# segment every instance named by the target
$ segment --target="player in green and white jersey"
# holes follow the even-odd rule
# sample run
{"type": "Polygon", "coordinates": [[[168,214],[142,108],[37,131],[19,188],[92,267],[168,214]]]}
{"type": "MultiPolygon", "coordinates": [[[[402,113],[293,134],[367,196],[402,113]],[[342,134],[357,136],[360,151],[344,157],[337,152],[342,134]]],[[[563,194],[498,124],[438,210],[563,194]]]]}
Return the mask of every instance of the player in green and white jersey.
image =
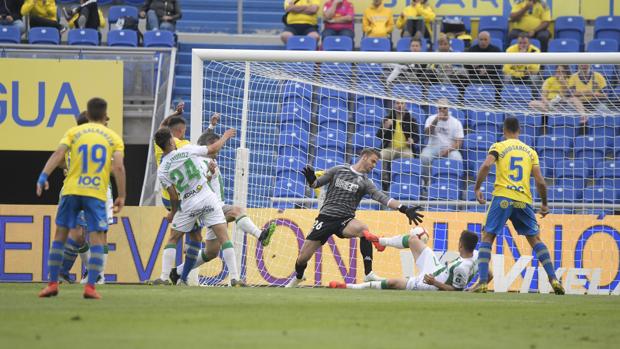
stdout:
{"type": "Polygon", "coordinates": [[[384,246],[402,249],[409,248],[420,271],[419,276],[407,278],[397,278],[380,281],[374,281],[357,284],[347,284],[337,281],[330,282],[329,287],[334,288],[364,289],[368,288],[383,289],[390,289],[460,291],[464,290],[477,271],[477,255],[475,248],[478,241],[478,235],[465,229],[461,234],[459,241],[459,257],[449,262],[440,263],[434,252],[415,234],[402,235],[388,238],[380,238],[379,243],[384,246]]]}

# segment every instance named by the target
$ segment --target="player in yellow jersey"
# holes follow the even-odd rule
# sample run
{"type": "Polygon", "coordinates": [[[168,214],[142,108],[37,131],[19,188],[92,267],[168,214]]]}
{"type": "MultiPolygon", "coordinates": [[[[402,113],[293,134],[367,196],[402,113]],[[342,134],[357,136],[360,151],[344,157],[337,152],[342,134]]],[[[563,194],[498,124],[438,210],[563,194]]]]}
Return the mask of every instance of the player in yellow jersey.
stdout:
{"type": "Polygon", "coordinates": [[[530,176],[534,177],[537,189],[542,202],[540,213],[543,218],[549,213],[547,202],[547,188],[539,164],[537,152],[519,140],[520,127],[517,118],[507,117],[504,122],[503,129],[505,140],[492,145],[486,159],[479,169],[474,190],[479,204],[486,204],[481,186],[486,179],[492,165],[496,164],[496,176],[492,201],[488,210],[483,229],[478,258],[480,279],[474,292],[486,292],[488,280],[488,266],[491,255],[491,248],[497,234],[501,234],[507,221],[510,220],[518,234],[525,236],[533,251],[545,270],[555,294],[561,295],[565,292],[557,278],[551,261],[549,251],[540,238],[540,233],[532,203],[533,203],[530,187],[530,176]]]}
{"type": "Polygon", "coordinates": [[[91,244],[88,265],[88,281],[84,289],[84,298],[100,299],[99,295],[95,290],[95,284],[103,266],[105,235],[108,229],[106,206],[107,192],[111,171],[114,175],[118,191],[118,196],[114,203],[114,212],[118,212],[123,208],[126,195],[125,180],[125,171],[123,163],[124,144],[121,138],[113,131],[105,126],[107,115],[107,102],[100,98],[94,98],[88,101],[87,110],[88,123],[69,129],[62,138],[59,146],[48,160],[36,184],[36,192],[39,197],[49,186],[47,179],[50,174],[65,161],[65,155],[68,151],[71,159],[63,187],[63,194],[59,204],[56,220],[56,233],[50,248],[48,263],[50,281],[47,287],[39,293],[39,297],[49,297],[58,295],[58,278],[63,256],[64,246],[69,230],[75,228],[79,211],[84,210],[91,244]]]}

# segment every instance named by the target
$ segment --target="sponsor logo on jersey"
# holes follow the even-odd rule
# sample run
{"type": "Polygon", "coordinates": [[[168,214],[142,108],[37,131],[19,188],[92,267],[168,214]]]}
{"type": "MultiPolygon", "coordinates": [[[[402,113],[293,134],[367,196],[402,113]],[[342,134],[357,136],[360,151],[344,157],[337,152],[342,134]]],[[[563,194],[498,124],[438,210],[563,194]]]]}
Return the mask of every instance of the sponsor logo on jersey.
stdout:
{"type": "Polygon", "coordinates": [[[351,192],[357,192],[359,188],[359,185],[337,178],[335,182],[335,186],[341,189],[351,192]]]}
{"type": "Polygon", "coordinates": [[[508,208],[509,204],[510,203],[506,200],[502,200],[500,203],[500,207],[503,209],[504,209],[508,208]]]}
{"type": "Polygon", "coordinates": [[[184,201],[185,200],[197,194],[201,191],[203,187],[200,185],[199,185],[194,189],[193,189],[185,194],[183,197],[184,201]]]}

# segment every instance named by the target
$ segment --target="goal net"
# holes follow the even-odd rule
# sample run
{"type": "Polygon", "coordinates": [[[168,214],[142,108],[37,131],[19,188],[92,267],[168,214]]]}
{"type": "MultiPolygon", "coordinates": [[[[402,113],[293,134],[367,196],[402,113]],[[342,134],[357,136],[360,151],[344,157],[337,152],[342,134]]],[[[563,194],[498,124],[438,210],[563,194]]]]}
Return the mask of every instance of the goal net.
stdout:
{"type": "MultiPolygon", "coordinates": [[[[492,144],[503,139],[502,126],[505,117],[517,117],[521,126],[520,140],[536,150],[548,185],[548,198],[552,214],[539,221],[543,239],[549,248],[554,265],[574,289],[600,293],[615,289],[619,281],[620,220],[615,214],[620,208],[620,103],[615,88],[620,80],[614,64],[620,64],[620,54],[506,54],[412,53],[193,50],[190,140],[195,141],[207,127],[214,112],[222,115],[216,134],[232,126],[239,132],[216,157],[224,180],[225,203],[241,206],[260,228],[273,221],[278,225],[270,245],[263,248],[253,237],[230,227],[243,277],[252,285],[283,285],[294,276],[294,263],[306,235],[310,233],[321,202],[321,191],[308,188],[300,169],[309,164],[317,171],[355,162],[362,148],[375,148],[382,151],[382,159],[368,177],[389,196],[406,203],[425,207],[424,227],[430,235],[429,246],[440,256],[457,254],[459,233],[465,228],[480,234],[487,206],[476,202],[473,191],[477,172],[492,144]]],[[[493,268],[504,269],[496,287],[522,291],[547,290],[538,263],[525,239],[518,236],[510,222],[494,247],[493,268]]],[[[326,286],[330,281],[363,282],[366,270],[359,249],[360,239],[343,240],[333,235],[307,265],[305,286],[326,286]]],[[[371,232],[381,236],[407,234],[411,228],[405,216],[366,198],[362,202],[356,217],[368,225],[371,232]]],[[[409,250],[388,249],[383,253],[374,252],[372,269],[382,277],[414,276],[418,273],[409,250]]],[[[202,266],[200,272],[203,285],[218,285],[227,279],[226,268],[219,259],[202,266]]],[[[481,188],[489,201],[496,173],[493,169],[481,188]]],[[[535,207],[541,202],[531,181],[535,207]]]]}

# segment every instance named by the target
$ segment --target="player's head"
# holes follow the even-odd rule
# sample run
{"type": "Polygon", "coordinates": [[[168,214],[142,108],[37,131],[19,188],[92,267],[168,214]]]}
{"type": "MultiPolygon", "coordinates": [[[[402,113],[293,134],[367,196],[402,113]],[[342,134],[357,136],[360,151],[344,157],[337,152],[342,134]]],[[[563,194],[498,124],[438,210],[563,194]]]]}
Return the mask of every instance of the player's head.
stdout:
{"type": "Polygon", "coordinates": [[[174,116],[176,117],[171,117],[168,122],[168,127],[170,130],[173,136],[179,139],[183,139],[185,138],[186,128],[186,123],[185,119],[181,116],[174,116]]]}
{"type": "Polygon", "coordinates": [[[106,122],[107,114],[107,102],[101,98],[96,97],[89,100],[87,104],[87,118],[92,122],[100,123],[102,124],[106,122]]]}
{"type": "Polygon", "coordinates": [[[358,170],[364,173],[368,173],[372,171],[376,167],[378,160],[382,157],[379,151],[373,148],[366,148],[361,151],[360,156],[356,164],[358,170]]]}
{"type": "Polygon", "coordinates": [[[77,126],[82,125],[89,122],[88,118],[87,117],[87,113],[86,111],[82,111],[78,117],[76,121],[77,121],[77,126]]]}
{"type": "MultiPolygon", "coordinates": [[[[208,146],[213,144],[218,141],[221,137],[218,135],[214,133],[208,132],[204,132],[199,138],[197,142],[198,145],[203,146],[208,146]]],[[[210,153],[210,157],[215,158],[217,155],[217,153],[210,153]]]]}
{"type": "Polygon", "coordinates": [[[479,239],[477,235],[475,233],[468,230],[463,230],[459,239],[459,248],[460,252],[461,250],[468,253],[472,253],[475,249],[479,239]]]}
{"type": "Polygon", "coordinates": [[[520,132],[520,127],[518,119],[513,117],[506,117],[504,121],[503,127],[503,131],[506,138],[513,138],[518,137],[518,136],[520,132]]]}
{"type": "Polygon", "coordinates": [[[156,145],[160,147],[165,153],[169,152],[175,149],[175,145],[173,137],[170,129],[166,128],[161,128],[155,133],[154,138],[156,145]]]}

